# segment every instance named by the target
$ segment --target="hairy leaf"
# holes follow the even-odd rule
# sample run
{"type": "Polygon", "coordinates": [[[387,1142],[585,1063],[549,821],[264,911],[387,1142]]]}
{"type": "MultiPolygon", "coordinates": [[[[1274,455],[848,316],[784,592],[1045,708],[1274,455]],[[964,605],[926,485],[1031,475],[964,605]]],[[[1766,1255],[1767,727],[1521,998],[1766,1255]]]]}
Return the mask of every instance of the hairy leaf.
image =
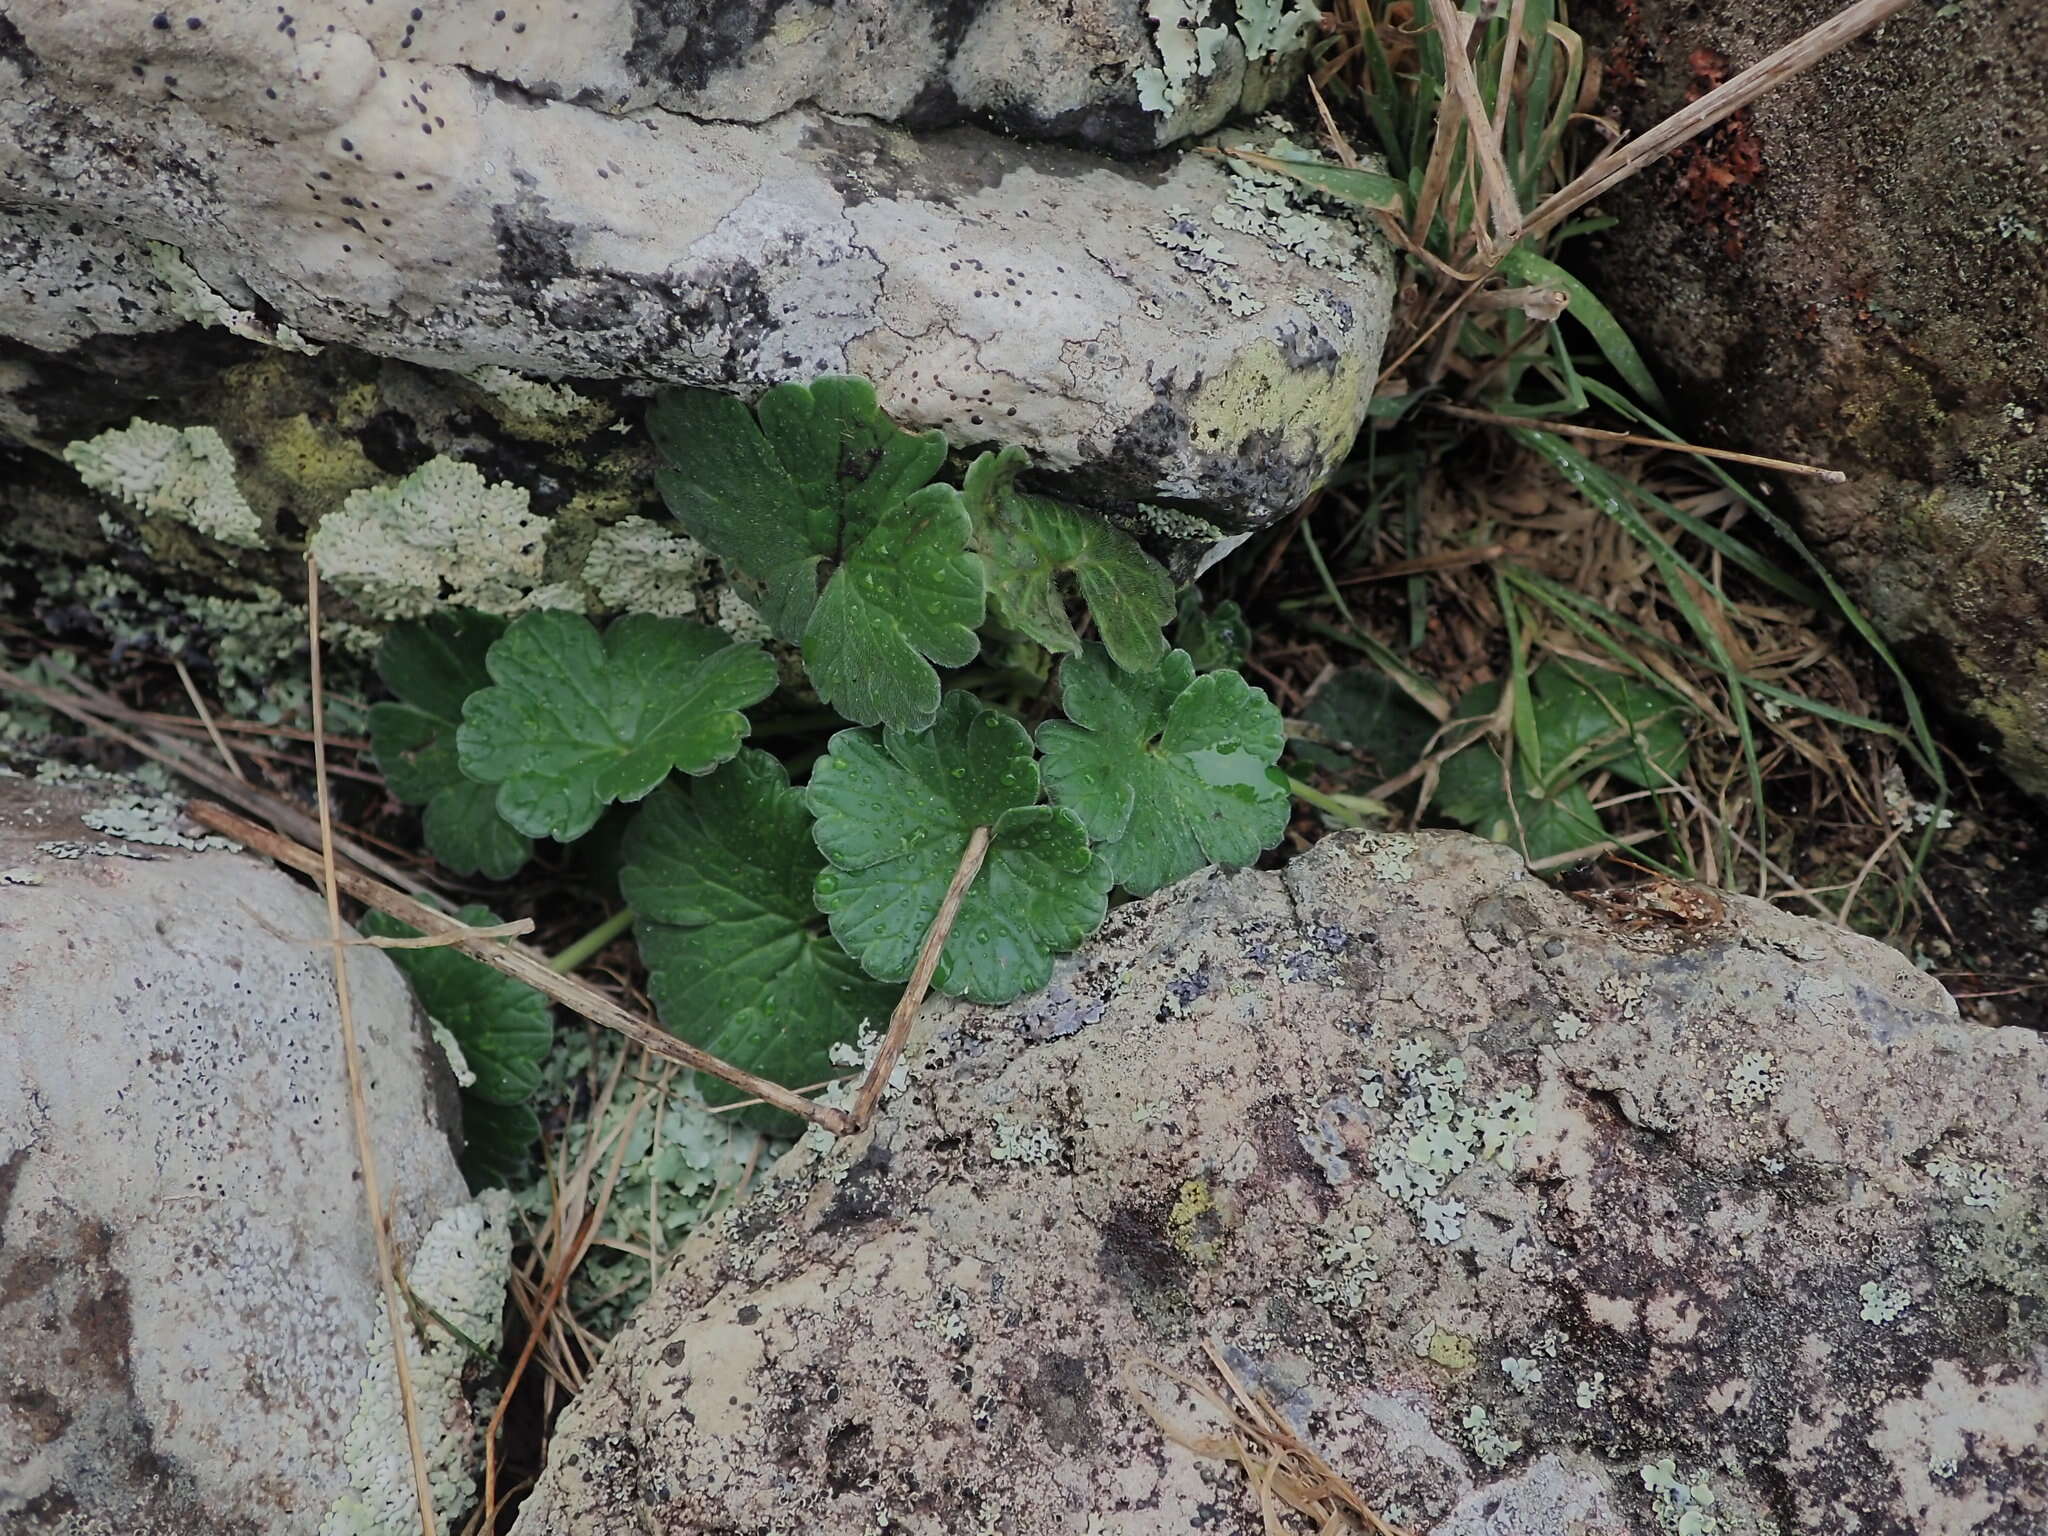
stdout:
{"type": "MultiPolygon", "coordinates": [[[[631,835],[632,860],[620,875],[623,893],[640,918],[635,929],[659,1013],[670,1031],[737,1066],[795,1088],[830,1076],[829,1048],[856,1040],[862,1021],[885,1022],[897,992],[868,978],[831,935],[812,898],[813,880],[826,863],[811,836],[811,816],[780,762],[750,748],[706,778],[663,788],[638,812],[631,835]]],[[[710,1103],[733,1103],[740,1095],[726,1084],[705,1078],[702,1088],[710,1103]]],[[[751,1113],[757,1124],[788,1123],[781,1111],[759,1110],[751,1113]]]]}
{"type": "Polygon", "coordinates": [[[892,982],[906,979],[975,826],[994,830],[982,870],[965,897],[935,973],[937,990],[983,1002],[1003,1002],[1046,984],[1053,954],[1073,948],[1102,922],[1111,878],[1106,864],[1090,852],[1084,827],[1070,812],[1039,804],[1039,777],[1029,738],[1019,722],[958,691],[948,695],[932,729],[924,733],[845,731],[835,736],[815,769],[805,798],[817,818],[816,842],[831,864],[813,883],[818,906],[830,916],[832,931],[872,976],[892,982]]]}
{"type": "Polygon", "coordinates": [[[460,769],[455,743],[463,702],[471,693],[490,685],[484,655],[506,627],[501,619],[460,610],[393,627],[379,647],[376,669],[400,701],[372,705],[368,719],[372,748],[390,791],[402,802],[424,806],[423,829],[428,848],[441,863],[460,875],[481,873],[493,879],[508,879],[531,857],[532,841],[497,815],[494,787],[466,777],[460,769]]]}
{"type": "Polygon", "coordinates": [[[940,705],[936,666],[960,667],[976,656],[985,600],[982,564],[968,547],[971,523],[958,491],[930,482],[945,460],[946,445],[940,433],[909,434],[882,414],[871,386],[860,379],[829,377],[769,389],[754,411],[729,396],[699,389],[664,394],[648,421],[665,463],[656,484],[683,527],[762,589],[761,615],[783,640],[802,644],[806,670],[826,703],[857,722],[921,730],[940,705]]]}
{"type": "Polygon", "coordinates": [[[469,696],[456,737],[461,769],[472,778],[497,785],[498,813],[523,833],[569,841],[588,831],[608,803],[643,799],[673,770],[700,775],[734,756],[749,728],[742,710],[766,697],[776,685],[775,663],[759,646],[734,644],[720,631],[686,620],[633,615],[618,620],[602,635],[581,616],[553,611],[522,615],[490,649],[486,662],[495,685],[469,696]]]}
{"type": "Polygon", "coordinates": [[[1167,648],[1161,628],[1174,614],[1173,586],[1165,571],[1123,530],[1052,499],[1020,492],[1015,481],[1029,463],[1024,450],[1013,447],[979,456],[965,474],[963,491],[986,570],[990,594],[1003,620],[1051,652],[1077,651],[1082,643],[1068,615],[1063,579],[1070,580],[1087,606],[1105,646],[1120,666],[1141,672],[1155,667],[1167,648]]]}
{"type": "Polygon", "coordinates": [[[1283,835],[1291,806],[1286,780],[1274,767],[1285,743],[1281,716],[1272,702],[1233,671],[1196,674],[1187,652],[1174,650],[1151,675],[1116,670],[1099,647],[1092,646],[1061,664],[1061,693],[1070,722],[1050,721],[1038,732],[1051,799],[1076,813],[1114,872],[1115,882],[1134,894],[1147,894],[1208,864],[1248,865],[1283,835]]]}

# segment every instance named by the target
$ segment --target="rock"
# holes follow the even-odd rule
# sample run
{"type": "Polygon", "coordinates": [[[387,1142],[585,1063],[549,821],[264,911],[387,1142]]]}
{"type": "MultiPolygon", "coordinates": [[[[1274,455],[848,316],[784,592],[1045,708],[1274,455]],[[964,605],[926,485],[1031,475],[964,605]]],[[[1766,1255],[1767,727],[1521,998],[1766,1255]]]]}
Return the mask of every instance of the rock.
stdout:
{"type": "MultiPolygon", "coordinates": [[[[1968,719],[2023,788],[2048,795],[2048,597],[2038,576],[2048,534],[2048,184],[2039,173],[2048,136],[2048,11],[2035,4],[1916,7],[1767,96],[1733,122],[1602,202],[1615,221],[1579,261],[1712,441],[1835,467],[1850,477],[1839,487],[1789,479],[1808,536],[1922,677],[1924,693],[1968,719]]],[[[1610,81],[1636,79],[1605,104],[1634,132],[1838,10],[1834,0],[1756,7],[1725,0],[1632,0],[1600,8],[1610,81]]]]}
{"type": "Polygon", "coordinates": [[[280,20],[255,0],[215,4],[202,15],[40,0],[10,8],[0,37],[0,428],[47,450],[84,436],[73,391],[50,389],[48,353],[87,375],[121,370],[136,340],[194,322],[297,355],[318,347],[350,348],[487,381],[501,394],[535,387],[520,375],[627,382],[634,390],[685,382],[752,391],[785,380],[849,371],[872,379],[892,412],[914,427],[941,426],[958,447],[1016,442],[1083,495],[1179,502],[1254,527],[1296,504],[1346,453],[1372,391],[1392,291],[1385,251],[1350,215],[1289,192],[1277,212],[1244,174],[1205,154],[1127,164],[962,126],[915,135],[872,120],[946,89],[1000,124],[1056,123],[1093,73],[1033,56],[1115,57],[1114,80],[1127,82],[1135,0],[1052,25],[1040,0],[945,8],[968,24],[955,40],[920,33],[916,60],[878,44],[861,70],[845,64],[848,38],[911,36],[924,8],[613,4],[569,23],[550,9],[440,8],[411,22],[329,0],[280,20]],[[1014,123],[975,94],[1043,91],[1014,123]],[[862,116],[820,109],[845,97],[862,116]]]}
{"type": "MultiPolygon", "coordinates": [[[[263,1531],[385,1536],[419,1529],[340,1056],[334,989],[325,952],[292,936],[326,932],[321,900],[268,866],[186,836],[165,804],[104,784],[86,792],[40,790],[0,777],[0,1529],[75,1533],[263,1531]]],[[[488,1347],[498,1333],[510,1236],[503,1194],[471,1202],[448,1144],[454,1091],[395,968],[376,951],[356,950],[349,968],[383,1186],[413,1292],[488,1347]]],[[[460,1378],[467,1351],[442,1335],[411,1354],[444,1522],[467,1509],[479,1446],[460,1378]]]]}
{"type": "Polygon", "coordinates": [[[1332,836],[1280,872],[1204,875],[1121,911],[1058,976],[1068,1028],[1046,1029],[1042,1007],[929,1009],[902,1088],[862,1139],[795,1150],[755,1200],[696,1235],[561,1423],[518,1536],[654,1532],[1264,1532],[1243,1474],[1166,1436],[1135,1393],[1190,1439],[1202,1418],[1162,1375],[1169,1367],[1222,1392],[1205,1341],[1370,1503],[1411,1529],[1445,1533],[2036,1532],[2048,1518],[2048,1228],[2048,1048],[2030,1032],[1965,1027],[1939,985],[1875,942],[1731,896],[1723,923],[1635,934],[1532,878],[1508,850],[1460,835],[1332,836]]]}

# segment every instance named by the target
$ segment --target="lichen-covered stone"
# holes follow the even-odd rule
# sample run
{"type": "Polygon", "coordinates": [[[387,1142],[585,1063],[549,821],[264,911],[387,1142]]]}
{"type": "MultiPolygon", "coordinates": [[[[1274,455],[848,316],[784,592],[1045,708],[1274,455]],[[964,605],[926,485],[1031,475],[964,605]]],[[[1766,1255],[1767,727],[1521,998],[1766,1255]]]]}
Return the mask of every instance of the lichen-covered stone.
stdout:
{"type": "MultiPolygon", "coordinates": [[[[69,789],[0,776],[0,1529],[109,1536],[247,1531],[393,1536],[420,1529],[391,1384],[392,1361],[352,1132],[333,982],[320,899],[278,872],[180,826],[161,800],[76,774],[69,789]]],[[[470,1203],[449,1142],[454,1095],[400,975],[379,952],[356,949],[348,964],[374,1138],[399,1256],[416,1295],[488,1349],[497,1337],[510,1239],[505,1199],[470,1203]]],[[[460,1518],[472,1497],[479,1429],[464,1381],[468,1347],[431,1328],[411,1352],[443,1524],[460,1518]]]]}
{"type": "Polygon", "coordinates": [[[1221,1389],[1205,1340],[1373,1505],[1411,1529],[1452,1536],[1542,1533],[2037,1532],[2048,1519],[2048,1226],[2048,1049],[2030,1032],[1966,1027],[1937,984],[1877,943],[1734,897],[1724,923],[1683,933],[1629,933],[1531,877],[1510,851],[1462,836],[1335,835],[1279,873],[1209,874],[1119,911],[1043,997],[1003,1009],[933,1006],[876,1129],[842,1144],[808,1137],[749,1204],[698,1233],[560,1424],[519,1536],[652,1532],[1266,1532],[1245,1476],[1168,1438],[1135,1394],[1189,1432],[1203,1421],[1157,1369],[1170,1366],[1221,1389]]]}
{"type": "MultiPolygon", "coordinates": [[[[619,4],[567,22],[554,9],[376,8],[318,0],[285,16],[249,0],[174,15],[62,0],[13,5],[0,61],[1,332],[24,345],[0,360],[0,428],[47,442],[34,386],[42,354],[96,347],[202,323],[210,337],[363,351],[460,373],[504,412],[506,371],[520,377],[718,385],[743,391],[832,371],[866,375],[907,425],[941,427],[961,447],[1015,442],[1095,495],[1207,504],[1246,527],[1294,506],[1346,452],[1371,394],[1391,291],[1384,251],[1367,241],[1360,264],[1322,263],[1280,224],[1357,242],[1349,214],[1299,198],[1282,221],[1251,221],[1231,199],[1240,177],[1206,154],[1129,165],[960,127],[917,135],[873,122],[880,100],[849,102],[855,119],[766,92],[747,121],[675,113],[604,69],[634,57],[640,22],[711,47],[709,10],[619,4]],[[1199,263],[1230,274],[1225,298],[1160,236],[1186,220],[1201,226],[1199,263]]],[[[818,38],[828,75],[871,7],[796,7],[756,40],[740,36],[775,7],[735,7],[731,56],[798,58],[818,38]]],[[[972,7],[968,39],[1001,31],[1027,52],[1082,47],[1090,23],[1025,0],[972,7]]],[[[1224,52],[1300,32],[1287,13],[1252,9],[1224,52]]],[[[1027,90],[1043,76],[1018,63],[1004,89],[1027,90]]],[[[1241,87],[1202,126],[1240,104],[1241,87]]]]}
{"type": "MultiPolygon", "coordinates": [[[[2048,180],[2048,6],[1978,3],[1907,8],[1875,34],[1832,57],[1602,202],[1615,221],[1578,259],[1713,442],[1835,467],[1849,477],[1839,486],[1788,478],[1811,540],[1922,679],[1927,698],[1967,719],[2024,789],[2048,797],[2048,480],[2048,180]]],[[[1608,49],[1609,108],[1635,133],[1840,10],[1834,0],[1755,6],[1740,0],[1637,0],[1572,12],[1608,49]]]]}

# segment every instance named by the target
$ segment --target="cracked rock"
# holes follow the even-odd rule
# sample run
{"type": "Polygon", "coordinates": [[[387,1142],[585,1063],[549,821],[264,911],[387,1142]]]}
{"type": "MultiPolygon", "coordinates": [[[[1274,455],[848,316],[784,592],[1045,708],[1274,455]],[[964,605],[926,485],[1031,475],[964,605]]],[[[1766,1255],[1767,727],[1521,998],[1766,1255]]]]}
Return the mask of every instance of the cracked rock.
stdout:
{"type": "Polygon", "coordinates": [[[1003,1010],[955,1004],[927,1009],[902,1088],[863,1138],[798,1147],[750,1203],[696,1234],[561,1422],[518,1536],[709,1530],[859,1533],[1268,1531],[1242,1470],[1190,1451],[1216,1423],[1166,1372],[1227,1392],[1205,1344],[1374,1507],[1406,1529],[1442,1536],[1801,1531],[2033,1532],[2048,1522],[2048,1227],[2048,1050],[2032,1032],[1965,1026],[1938,984],[1877,943],[1734,896],[1715,927],[1633,933],[1532,878],[1509,850],[1460,835],[1330,837],[1280,872],[1210,873],[1120,910],[1044,996],[1003,1010]]]}
{"type": "Polygon", "coordinates": [[[1112,6],[1054,27],[1031,0],[965,6],[966,29],[885,90],[883,64],[843,65],[858,17],[901,30],[915,7],[611,5],[563,23],[558,8],[264,6],[245,0],[157,12],[72,0],[23,0],[0,21],[0,337],[0,431],[48,445],[34,380],[48,362],[196,323],[290,353],[337,346],[472,376],[498,369],[555,378],[758,389],[831,371],[867,375],[906,425],[942,427],[958,447],[1017,442],[1088,496],[1192,504],[1224,524],[1250,528],[1297,503],[1345,453],[1369,401],[1391,298],[1386,253],[1343,211],[1233,199],[1243,175],[1200,153],[1126,163],[959,126],[914,134],[873,119],[939,120],[914,109],[943,75],[965,113],[1025,130],[1075,109],[1048,95],[1013,120],[965,90],[962,59],[1003,59],[1001,90],[1016,93],[1075,77],[987,41],[999,32],[1057,51],[1126,58],[1137,13],[1112,6]]]}

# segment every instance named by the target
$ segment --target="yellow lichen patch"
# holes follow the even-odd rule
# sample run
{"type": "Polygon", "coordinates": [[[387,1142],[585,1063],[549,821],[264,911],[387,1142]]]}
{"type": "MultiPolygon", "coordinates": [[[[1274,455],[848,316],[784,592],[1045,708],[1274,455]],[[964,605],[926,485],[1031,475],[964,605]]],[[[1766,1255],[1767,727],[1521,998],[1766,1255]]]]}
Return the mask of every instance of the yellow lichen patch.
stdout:
{"type": "Polygon", "coordinates": [[[1199,1179],[1184,1180],[1167,1220],[1168,1237],[1174,1249],[1198,1264],[1214,1264],[1220,1255],[1223,1244],[1221,1213],[1214,1192],[1206,1181],[1199,1179]]]}
{"type": "Polygon", "coordinates": [[[1275,422],[1287,422],[1287,436],[1274,449],[1280,456],[1336,463],[1357,429],[1354,406],[1371,392],[1362,377],[1370,356],[1354,348],[1341,348],[1327,364],[1296,365],[1287,358],[1278,342],[1268,337],[1245,349],[1231,368],[1203,380],[1189,395],[1186,407],[1194,443],[1227,454],[1255,432],[1269,431],[1275,422]]]}

